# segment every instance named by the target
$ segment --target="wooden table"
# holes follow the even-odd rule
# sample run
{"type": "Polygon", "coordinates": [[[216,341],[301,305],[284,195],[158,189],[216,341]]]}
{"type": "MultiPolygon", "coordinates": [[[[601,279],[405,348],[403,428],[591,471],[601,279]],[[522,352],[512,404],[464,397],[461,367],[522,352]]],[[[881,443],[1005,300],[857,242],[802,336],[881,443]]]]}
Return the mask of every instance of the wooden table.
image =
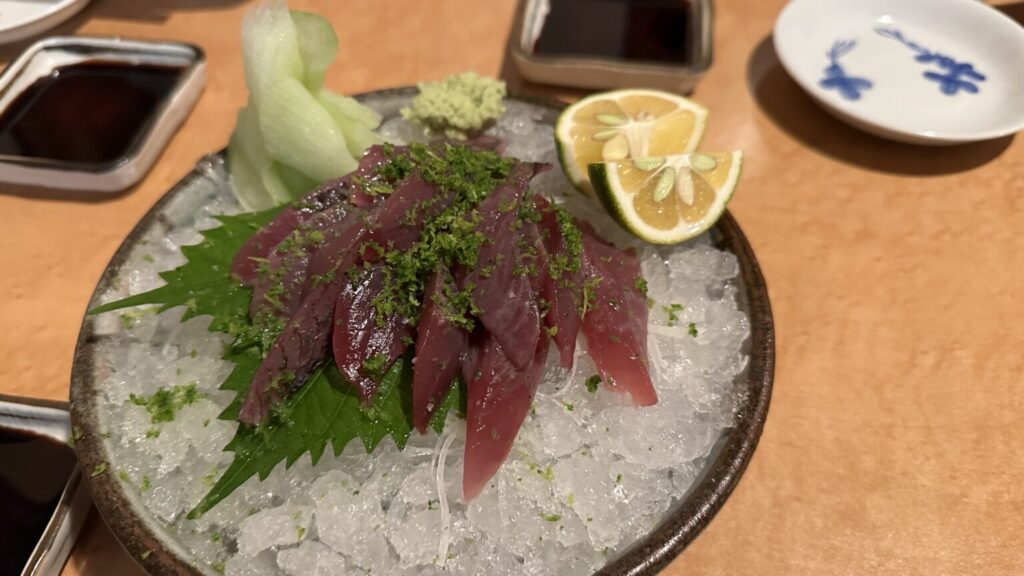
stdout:
{"type": "MultiPolygon", "coordinates": [[[[705,149],[745,149],[747,160],[743,182],[731,208],[753,243],[768,280],[779,334],[775,393],[766,430],[747,473],[720,514],[666,574],[959,574],[1024,574],[1024,354],[1024,334],[1019,325],[1024,308],[1024,142],[1019,138],[951,148],[916,148],[875,139],[842,125],[815,106],[780,69],[769,35],[783,0],[720,0],[715,15],[715,65],[693,95],[713,110],[705,149]]],[[[240,22],[246,6],[233,0],[98,0],[58,32],[181,40],[203,46],[209,59],[206,93],[151,173],[134,189],[114,197],[0,188],[0,352],[0,392],[66,400],[73,347],[86,302],[109,257],[138,218],[206,152],[224,147],[246,95],[241,69],[240,22]]],[[[504,52],[515,0],[399,0],[293,1],[291,6],[325,13],[338,29],[342,50],[327,84],[346,93],[412,83],[470,69],[518,82],[504,52]]],[[[63,573],[87,575],[128,575],[140,573],[93,513],[63,573]]],[[[1024,3],[1003,6],[1020,20],[1024,3]]]]}

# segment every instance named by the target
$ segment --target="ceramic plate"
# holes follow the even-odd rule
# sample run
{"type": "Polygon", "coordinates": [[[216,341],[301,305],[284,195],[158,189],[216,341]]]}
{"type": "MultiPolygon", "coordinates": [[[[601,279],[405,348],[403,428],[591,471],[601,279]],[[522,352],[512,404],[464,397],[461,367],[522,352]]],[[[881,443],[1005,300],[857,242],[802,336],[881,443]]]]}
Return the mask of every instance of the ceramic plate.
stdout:
{"type": "MultiPolygon", "coordinates": [[[[740,276],[735,280],[737,305],[749,318],[750,334],[743,351],[749,354],[749,363],[735,379],[739,399],[734,425],[721,434],[693,485],[650,533],[603,567],[600,574],[655,574],[687,546],[719,510],[739,480],[755,448],[767,416],[774,366],[774,330],[766,287],[754,254],[734,219],[727,213],[709,233],[717,247],[737,255],[740,276]]],[[[112,473],[85,477],[91,488],[97,508],[122,544],[151,575],[182,575],[207,573],[190,561],[190,552],[165,525],[154,519],[139,498],[137,490],[129,488],[112,473]]],[[[171,190],[146,214],[120,247],[99,282],[89,307],[93,307],[119,278],[133,273],[126,266],[130,256],[145,239],[173,236],[196,223],[196,215],[212,202],[232,194],[221,153],[202,160],[196,169],[171,190]]],[[[71,394],[73,424],[83,432],[75,447],[83,470],[90,470],[102,463],[112,462],[110,440],[102,434],[112,415],[102,386],[110,370],[102,362],[104,340],[109,338],[99,315],[85,317],[74,358],[71,394]]],[[[382,113],[385,119],[394,118],[415,93],[415,87],[370,93],[359,99],[382,113]]],[[[527,107],[534,122],[551,129],[561,107],[518,99],[517,106],[527,107]]]]}
{"type": "Polygon", "coordinates": [[[794,0],[785,7],[775,24],[774,43],[779,59],[794,79],[827,109],[840,118],[878,136],[917,144],[950,144],[991,139],[1012,134],[1024,127],[1024,28],[995,9],[973,0],[794,0]]]}
{"type": "Polygon", "coordinates": [[[42,33],[64,22],[80,11],[88,4],[88,0],[0,0],[0,43],[10,43],[25,39],[42,33]]]}

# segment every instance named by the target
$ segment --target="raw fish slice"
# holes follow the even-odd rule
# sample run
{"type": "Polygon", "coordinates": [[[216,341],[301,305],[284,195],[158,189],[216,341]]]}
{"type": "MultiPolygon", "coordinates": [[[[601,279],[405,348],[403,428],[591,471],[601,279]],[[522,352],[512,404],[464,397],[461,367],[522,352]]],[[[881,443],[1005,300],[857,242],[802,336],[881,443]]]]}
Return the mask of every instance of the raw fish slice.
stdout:
{"type": "Polygon", "coordinates": [[[288,317],[295,311],[301,302],[301,296],[306,277],[306,273],[310,257],[308,252],[303,250],[298,252],[290,252],[282,255],[277,250],[271,253],[267,262],[268,273],[263,274],[254,284],[250,308],[250,317],[256,319],[266,315],[288,317]]]}
{"type": "Polygon", "coordinates": [[[260,264],[267,260],[274,248],[297,228],[301,220],[299,212],[292,208],[286,208],[283,212],[254,234],[241,248],[232,261],[231,274],[244,284],[250,286],[254,285],[259,277],[260,264]]]}
{"type": "Polygon", "coordinates": [[[309,229],[324,229],[341,220],[350,211],[345,201],[351,191],[353,176],[367,170],[372,171],[381,161],[369,152],[360,162],[359,167],[355,173],[326,183],[312,191],[299,201],[284,209],[270,222],[254,234],[242,247],[233,259],[231,273],[247,285],[254,285],[259,277],[259,264],[269,258],[272,252],[289,236],[305,223],[309,229]]]}
{"type": "Polygon", "coordinates": [[[492,151],[498,154],[502,154],[507,145],[499,138],[485,134],[480,134],[461,143],[457,143],[471,148],[475,150],[487,150],[492,151]]]}
{"type": "Polygon", "coordinates": [[[529,182],[546,164],[522,163],[513,168],[507,180],[479,205],[480,223],[476,229],[489,240],[480,247],[477,266],[471,270],[461,270],[460,285],[464,290],[472,286],[474,303],[479,310],[478,319],[505,349],[511,362],[518,368],[524,368],[530,363],[540,331],[540,320],[536,300],[533,296],[528,279],[515,271],[520,262],[514,225],[518,219],[518,209],[529,182]]]}
{"type": "Polygon", "coordinates": [[[462,366],[461,362],[468,348],[469,333],[451,324],[445,315],[444,308],[446,300],[445,289],[455,291],[454,279],[446,268],[441,267],[430,279],[424,291],[424,302],[419,321],[413,377],[413,423],[418,430],[425,433],[431,419],[453,384],[462,366]]]}
{"type": "MultiPolygon", "coordinates": [[[[307,276],[307,271],[312,254],[322,245],[327,237],[339,234],[354,223],[354,219],[344,219],[352,210],[344,201],[332,206],[324,206],[322,210],[301,222],[298,227],[269,253],[252,284],[253,294],[250,306],[250,317],[255,319],[267,314],[279,317],[288,317],[296,310],[300,302],[307,276]]],[[[300,217],[305,215],[308,204],[304,204],[299,213],[300,217]]]]}
{"type": "Polygon", "coordinates": [[[508,457],[514,440],[529,411],[536,390],[542,378],[550,341],[543,337],[531,353],[531,361],[524,370],[517,370],[493,336],[489,335],[480,351],[479,364],[475,376],[468,384],[466,439],[463,479],[464,499],[468,502],[478,495],[508,457]]]}
{"type": "Polygon", "coordinates": [[[641,278],[640,263],[633,250],[621,251],[596,238],[588,225],[580,225],[583,236],[583,269],[586,291],[593,295],[593,302],[587,302],[587,308],[582,319],[582,327],[587,343],[587,349],[605,383],[614,390],[629,393],[635,405],[644,406],[656,404],[657,397],[648,372],[647,337],[648,311],[646,297],[636,286],[637,278],[641,278]]]}
{"type": "MultiPolygon", "coordinates": [[[[441,194],[436,187],[426,182],[417,175],[412,175],[399,184],[389,196],[371,212],[367,220],[368,231],[363,240],[366,245],[373,243],[385,248],[402,251],[409,249],[418,241],[426,220],[440,213],[450,204],[453,197],[449,194],[441,194]]],[[[364,249],[364,259],[374,261],[380,257],[373,248],[364,249]]]]}
{"type": "MultiPolygon", "coordinates": [[[[390,156],[383,145],[372,145],[367,150],[360,162],[356,171],[345,178],[350,182],[357,182],[360,177],[372,182],[378,179],[377,168],[396,156],[408,154],[408,147],[402,146],[392,146],[390,156]]],[[[373,205],[383,198],[382,196],[372,196],[364,192],[357,186],[350,186],[349,199],[353,206],[364,207],[373,205]]]]}
{"type": "Polygon", "coordinates": [[[385,274],[383,267],[378,265],[367,268],[357,283],[346,281],[334,309],[333,344],[334,359],[339,370],[354,387],[365,404],[370,403],[384,374],[405,351],[407,347],[406,341],[412,337],[414,331],[398,317],[394,315],[380,319],[373,302],[384,286],[385,274]]]}
{"type": "Polygon", "coordinates": [[[340,276],[333,280],[316,286],[303,299],[296,313],[291,317],[259,366],[244,400],[239,418],[243,423],[256,425],[265,421],[271,409],[304,383],[306,379],[326,355],[331,332],[334,307],[345,280],[340,276]]]}
{"type": "MultiPolygon", "coordinates": [[[[579,309],[582,290],[582,265],[578,262],[575,271],[564,266],[556,266],[557,276],[549,274],[546,279],[547,285],[544,291],[549,307],[547,313],[544,317],[545,325],[554,332],[552,337],[560,355],[560,363],[565,368],[572,368],[577,338],[580,327],[579,309]]],[[[535,197],[541,216],[540,228],[549,263],[560,258],[562,263],[568,263],[572,256],[567,252],[565,240],[563,236],[554,210],[543,197],[535,197]]]]}
{"type": "Polygon", "coordinates": [[[358,257],[354,244],[365,230],[358,223],[360,216],[351,211],[346,218],[328,231],[327,240],[312,256],[308,272],[309,280],[305,283],[300,303],[267,353],[256,373],[242,406],[240,420],[245,423],[258,424],[265,421],[271,409],[304,383],[306,378],[327,354],[335,306],[339,295],[347,283],[345,275],[339,271],[355,265],[358,257]]]}

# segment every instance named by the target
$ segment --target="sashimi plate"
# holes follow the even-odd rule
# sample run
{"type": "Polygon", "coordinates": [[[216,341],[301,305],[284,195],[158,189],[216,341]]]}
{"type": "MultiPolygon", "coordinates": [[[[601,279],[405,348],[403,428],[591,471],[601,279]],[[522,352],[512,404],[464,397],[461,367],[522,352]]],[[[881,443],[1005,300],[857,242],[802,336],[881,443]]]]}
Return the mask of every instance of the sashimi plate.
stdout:
{"type": "MultiPolygon", "coordinates": [[[[258,482],[254,478],[200,519],[185,518],[230,458],[223,450],[236,425],[216,418],[232,396],[216,389],[231,367],[219,358],[227,337],[206,331],[202,317],[180,323],[182,311],[109,313],[84,318],[74,358],[71,393],[75,448],[99,511],[131,556],[151,574],[233,574],[368,573],[410,573],[653,574],[671,562],[711,520],[736,485],[754,451],[766,419],[774,369],[774,329],[766,287],[754,254],[735,220],[727,213],[708,234],[676,247],[656,248],[640,244],[612,223],[596,204],[575,192],[557,168],[537,179],[533,191],[553,196],[580,217],[590,220],[609,241],[639,248],[652,299],[650,337],[652,371],[660,402],[650,409],[626,406],[618,395],[582,385],[595,368],[582,353],[571,373],[550,365],[535,399],[535,411],[520,430],[512,455],[482,494],[470,503],[460,501],[460,459],[447,456],[436,434],[414,435],[403,451],[384,445],[369,456],[353,442],[336,459],[327,455],[315,466],[306,457],[258,482]],[[194,383],[203,398],[155,430],[130,398],[184,382],[194,383]],[[436,504],[445,499],[443,518],[436,504]]],[[[158,272],[182,264],[181,246],[199,241],[198,231],[216,226],[215,215],[239,212],[221,153],[207,157],[145,215],[114,255],[89,302],[91,307],[159,286],[158,272]]],[[[557,163],[552,131],[561,106],[523,98],[508,98],[508,113],[490,131],[507,143],[509,156],[557,163]]],[[[358,98],[384,115],[382,135],[397,142],[417,137],[397,113],[416,93],[412,87],[367,93],[358,98]]]]}

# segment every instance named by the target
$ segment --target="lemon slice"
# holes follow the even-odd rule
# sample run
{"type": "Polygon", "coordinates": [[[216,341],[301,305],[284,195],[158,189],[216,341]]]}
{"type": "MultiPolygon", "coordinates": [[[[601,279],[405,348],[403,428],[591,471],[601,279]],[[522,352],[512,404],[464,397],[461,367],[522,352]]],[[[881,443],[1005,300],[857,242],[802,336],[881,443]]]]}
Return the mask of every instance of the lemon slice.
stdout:
{"type": "Polygon", "coordinates": [[[707,109],[681,96],[661,91],[641,89],[627,89],[596,94],[582,99],[564,110],[557,121],[555,134],[563,170],[577,189],[588,194],[593,191],[588,178],[587,167],[591,163],[617,161],[626,159],[685,154],[695,151],[704,133],[708,114],[707,109]]]}
{"type": "Polygon", "coordinates": [[[589,165],[589,176],[597,195],[609,213],[625,228],[643,240],[659,244],[675,244],[694,237],[710,228],[721,216],[736,187],[742,167],[742,151],[716,153],[712,152],[632,159],[616,162],[594,163],[589,165]]]}

